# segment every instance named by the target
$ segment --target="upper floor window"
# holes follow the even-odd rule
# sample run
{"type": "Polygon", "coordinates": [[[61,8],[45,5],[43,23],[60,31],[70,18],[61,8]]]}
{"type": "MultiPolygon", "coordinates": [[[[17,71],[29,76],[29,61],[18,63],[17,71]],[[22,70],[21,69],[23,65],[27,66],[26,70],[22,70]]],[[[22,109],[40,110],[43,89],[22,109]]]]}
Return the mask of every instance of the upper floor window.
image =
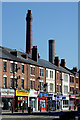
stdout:
{"type": "Polygon", "coordinates": [[[10,66],[10,72],[13,73],[13,63],[11,63],[10,66]]]}
{"type": "Polygon", "coordinates": [[[43,90],[43,82],[39,82],[39,90],[43,90]]]}
{"type": "Polygon", "coordinates": [[[16,63],[14,67],[15,71],[16,73],[17,71],[17,65],[16,63]]]}
{"type": "Polygon", "coordinates": [[[14,87],[17,88],[17,79],[15,79],[14,83],[14,87]]]}
{"type": "Polygon", "coordinates": [[[21,86],[24,90],[24,79],[22,79],[21,82],[21,86]]]}
{"type": "Polygon", "coordinates": [[[62,89],[60,85],[60,93],[62,89]]]}
{"type": "Polygon", "coordinates": [[[10,79],[11,87],[13,87],[13,78],[10,79]]]}
{"type": "Polygon", "coordinates": [[[43,76],[43,69],[39,68],[39,76],[43,76]]]}
{"type": "Polygon", "coordinates": [[[74,77],[70,76],[70,83],[74,83],[74,77]]]}
{"type": "Polygon", "coordinates": [[[74,87],[70,87],[70,91],[74,92],[72,91],[74,91],[74,87]]]}
{"type": "Polygon", "coordinates": [[[64,93],[68,93],[68,86],[64,86],[64,93]]]}
{"type": "Polygon", "coordinates": [[[7,62],[4,62],[4,72],[8,71],[7,70],[7,62]]]}
{"type": "Polygon", "coordinates": [[[59,85],[57,85],[57,92],[59,92],[59,85]]]}
{"type": "Polygon", "coordinates": [[[68,75],[64,74],[64,81],[68,81],[68,75]]]}
{"type": "Polygon", "coordinates": [[[35,88],[35,81],[31,80],[30,81],[30,88],[33,89],[35,88]]]}
{"type": "Polygon", "coordinates": [[[50,78],[53,78],[53,71],[50,71],[50,78]]]}
{"type": "Polygon", "coordinates": [[[50,83],[50,91],[53,91],[53,85],[54,84],[50,83]]]}
{"type": "Polygon", "coordinates": [[[57,72],[57,80],[61,80],[61,73],[57,72]]]}
{"type": "Polygon", "coordinates": [[[75,78],[76,82],[77,84],[79,80],[79,78],[75,78]]]}
{"type": "Polygon", "coordinates": [[[7,77],[4,77],[4,86],[2,87],[7,88],[7,77]]]}
{"type": "Polygon", "coordinates": [[[22,73],[24,73],[24,65],[22,65],[22,73]]]}
{"type": "Polygon", "coordinates": [[[46,77],[48,77],[48,70],[46,70],[46,77]]]}
{"type": "Polygon", "coordinates": [[[30,67],[30,73],[31,75],[35,75],[35,68],[34,67],[30,67]]]}

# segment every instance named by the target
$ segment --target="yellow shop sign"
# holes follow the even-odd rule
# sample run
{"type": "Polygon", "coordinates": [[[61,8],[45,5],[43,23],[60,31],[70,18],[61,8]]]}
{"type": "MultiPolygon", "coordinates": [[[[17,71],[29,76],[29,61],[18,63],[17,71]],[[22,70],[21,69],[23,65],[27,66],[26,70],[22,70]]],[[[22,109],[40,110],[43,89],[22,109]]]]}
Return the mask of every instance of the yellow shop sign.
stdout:
{"type": "Polygon", "coordinates": [[[29,96],[29,91],[16,90],[16,96],[29,96]]]}

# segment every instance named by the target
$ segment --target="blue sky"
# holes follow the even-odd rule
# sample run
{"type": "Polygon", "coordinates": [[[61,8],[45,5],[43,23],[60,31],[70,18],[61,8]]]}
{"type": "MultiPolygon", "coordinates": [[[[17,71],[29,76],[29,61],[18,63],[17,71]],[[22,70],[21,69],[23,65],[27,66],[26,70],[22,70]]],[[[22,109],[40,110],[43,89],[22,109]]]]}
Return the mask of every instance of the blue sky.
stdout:
{"type": "Polygon", "coordinates": [[[71,68],[75,66],[78,66],[78,3],[76,2],[53,2],[51,3],[47,2],[43,3],[29,2],[22,3],[18,2],[8,3],[2,3],[2,46],[19,50],[25,52],[26,48],[26,18],[27,10],[30,9],[32,10],[33,22],[32,28],[33,36],[33,45],[37,45],[38,47],[38,52],[40,53],[40,57],[43,59],[48,60],[48,40],[50,39],[54,39],[55,41],[55,54],[57,57],[58,55],[60,59],[65,58],[66,62],[66,66],[69,68],[71,68]]]}

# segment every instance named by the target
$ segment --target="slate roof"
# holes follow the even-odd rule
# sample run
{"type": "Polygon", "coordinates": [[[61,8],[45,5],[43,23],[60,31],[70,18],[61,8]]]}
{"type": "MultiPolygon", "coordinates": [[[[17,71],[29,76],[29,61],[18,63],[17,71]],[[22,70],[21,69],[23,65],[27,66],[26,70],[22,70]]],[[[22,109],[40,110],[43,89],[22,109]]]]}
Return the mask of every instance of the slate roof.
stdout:
{"type": "Polygon", "coordinates": [[[8,48],[2,47],[0,47],[0,58],[10,60],[12,61],[25,63],[34,65],[43,67],[43,66],[29,58],[27,59],[24,58],[20,55],[22,54],[26,54],[18,51],[19,52],[18,57],[15,56],[10,53],[12,51],[16,51],[8,48]]]}
{"type": "Polygon", "coordinates": [[[38,60],[39,64],[41,64],[46,68],[52,69],[66,73],[71,74],[73,74],[71,72],[60,66],[61,67],[57,67],[57,66],[53,64],[48,61],[41,59],[38,60]]]}
{"type": "MultiPolygon", "coordinates": [[[[27,55],[26,53],[18,51],[18,57],[15,56],[10,53],[12,51],[16,51],[16,49],[10,49],[5,47],[1,47],[0,45],[0,58],[5,59],[12,60],[13,61],[25,63],[34,65],[47,68],[52,69],[66,73],[71,74],[73,74],[70,70],[60,66],[61,67],[58,67],[50,62],[42,59],[38,59],[38,62],[35,61],[31,59],[31,55],[28,55],[28,59],[26,59],[21,56],[22,54],[27,55]]],[[[77,74],[78,76],[78,73],[77,74]]]]}

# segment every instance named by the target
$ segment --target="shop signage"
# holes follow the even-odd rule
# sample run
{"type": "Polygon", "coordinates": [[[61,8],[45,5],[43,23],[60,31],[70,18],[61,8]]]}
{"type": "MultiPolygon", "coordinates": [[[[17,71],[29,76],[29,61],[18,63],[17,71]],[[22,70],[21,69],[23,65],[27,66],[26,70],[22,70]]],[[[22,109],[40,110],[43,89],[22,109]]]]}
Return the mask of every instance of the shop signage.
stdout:
{"type": "Polygon", "coordinates": [[[76,97],[74,96],[70,96],[70,98],[72,98],[76,99],[76,97]]]}
{"type": "Polygon", "coordinates": [[[16,96],[29,96],[29,91],[17,90],[16,91],[16,96]]]}
{"type": "Polygon", "coordinates": [[[66,98],[66,97],[61,96],[57,96],[57,100],[67,99],[66,98]]]}
{"type": "Polygon", "coordinates": [[[53,94],[47,94],[47,97],[53,97],[53,94]]]}
{"type": "Polygon", "coordinates": [[[0,89],[0,91],[1,97],[10,98],[14,98],[15,94],[15,93],[14,89],[0,89]]]}
{"type": "Polygon", "coordinates": [[[62,97],[62,99],[66,99],[66,97],[62,97]]]}
{"type": "Polygon", "coordinates": [[[38,95],[38,91],[32,90],[30,90],[29,95],[29,97],[37,97],[38,95]]]}
{"type": "Polygon", "coordinates": [[[46,97],[47,97],[47,93],[39,93],[39,97],[43,97],[41,96],[46,97]]]}

